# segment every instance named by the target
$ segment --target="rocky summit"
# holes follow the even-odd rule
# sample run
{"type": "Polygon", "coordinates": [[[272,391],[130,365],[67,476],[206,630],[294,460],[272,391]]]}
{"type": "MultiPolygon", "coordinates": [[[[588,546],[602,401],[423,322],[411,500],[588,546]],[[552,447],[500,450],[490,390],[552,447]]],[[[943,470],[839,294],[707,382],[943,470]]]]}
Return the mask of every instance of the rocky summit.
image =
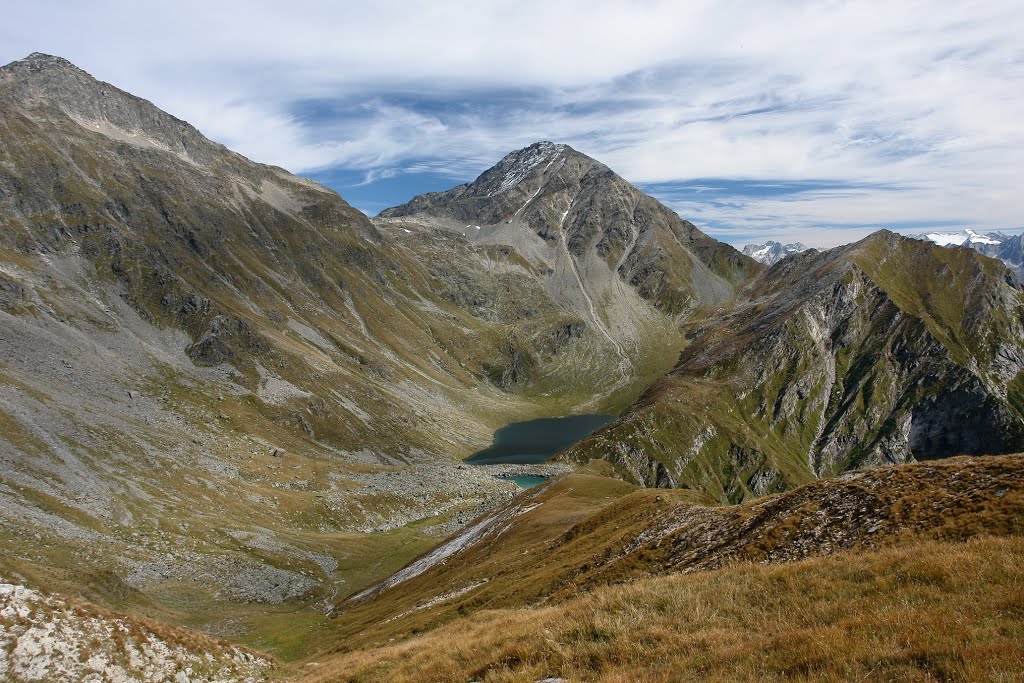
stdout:
{"type": "Polygon", "coordinates": [[[759,262],[768,265],[773,265],[782,259],[788,256],[806,251],[807,247],[799,242],[788,244],[784,244],[770,240],[762,244],[747,244],[742,251],[745,255],[749,256],[759,262]]]}
{"type": "Polygon", "coordinates": [[[422,195],[403,205],[380,213],[381,219],[418,218],[461,232],[475,241],[510,243],[551,271],[549,288],[556,292],[572,291],[574,283],[583,302],[603,299],[610,281],[622,283],[659,309],[674,314],[687,313],[728,300],[736,288],[759,270],[758,265],[731,247],[713,239],[651,197],[639,191],[607,167],[566,145],[540,142],[510,154],[471,183],[444,192],[422,195]]]}
{"type": "MultiPolygon", "coordinates": [[[[1024,444],[1024,306],[1013,237],[973,235],[946,247],[885,232],[825,252],[772,243],[740,252],[710,236],[597,161],[567,145],[541,141],[509,154],[468,184],[416,197],[370,220],[331,189],[232,152],[183,121],[57,57],[37,53],[0,69],[0,567],[4,653],[0,675],[15,680],[278,680],[559,680],[633,676],[620,662],[645,660],[628,641],[603,674],[596,649],[619,639],[608,612],[627,582],[658,575],[650,614],[663,616],[699,589],[676,581],[682,573],[721,577],[726,595],[742,582],[731,562],[796,563],[777,594],[798,597],[835,567],[798,561],[842,551],[903,591],[907,571],[942,593],[960,594],[911,550],[893,560],[886,548],[920,548],[923,559],[948,551],[967,567],[1018,555],[1019,515],[1024,444]],[[574,414],[613,420],[546,463],[476,466],[462,463],[509,423],[574,414]],[[551,652],[482,640],[479,651],[437,664],[433,630],[457,620],[548,618],[557,607],[575,630],[551,652]],[[548,479],[524,492],[510,478],[548,479]],[[963,542],[988,533],[984,547],[963,542]]],[[[986,642],[1019,653],[990,634],[986,642]]]]}

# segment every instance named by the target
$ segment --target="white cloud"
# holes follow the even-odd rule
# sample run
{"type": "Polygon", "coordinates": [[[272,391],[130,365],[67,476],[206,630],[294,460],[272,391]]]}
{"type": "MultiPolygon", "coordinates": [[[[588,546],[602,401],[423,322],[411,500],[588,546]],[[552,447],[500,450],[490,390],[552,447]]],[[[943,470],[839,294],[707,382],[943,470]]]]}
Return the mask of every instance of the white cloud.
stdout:
{"type": "Polygon", "coordinates": [[[0,59],[7,62],[37,49],[63,55],[102,78],[150,99],[248,156],[296,171],[340,167],[362,171],[369,181],[414,168],[468,179],[511,149],[544,137],[570,143],[638,183],[706,178],[822,179],[859,187],[847,192],[805,192],[783,197],[737,197],[734,206],[689,202],[674,206],[696,222],[712,222],[726,238],[729,232],[819,231],[821,244],[847,238],[852,231],[820,232],[829,226],[961,219],[989,228],[1024,226],[1021,203],[1024,152],[1024,11],[1017,0],[977,2],[866,2],[610,1],[375,2],[178,2],[159,5],[110,0],[87,3],[42,1],[7,7],[0,35],[0,59]],[[306,117],[303,103],[315,101],[344,104],[344,115],[306,117]]]}

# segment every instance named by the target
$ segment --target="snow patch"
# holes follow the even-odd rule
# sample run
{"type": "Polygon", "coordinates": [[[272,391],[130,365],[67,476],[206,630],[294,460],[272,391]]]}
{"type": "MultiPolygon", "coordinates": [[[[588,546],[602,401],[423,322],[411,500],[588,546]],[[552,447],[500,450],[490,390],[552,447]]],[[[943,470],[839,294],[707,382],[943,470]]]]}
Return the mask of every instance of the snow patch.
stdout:
{"type": "Polygon", "coordinates": [[[977,233],[972,230],[968,229],[965,231],[969,234],[971,242],[983,244],[1000,244],[1002,240],[994,239],[994,236],[977,233]]]}
{"type": "Polygon", "coordinates": [[[506,172],[500,183],[496,194],[502,194],[522,182],[534,168],[547,161],[549,166],[566,147],[560,144],[546,143],[541,143],[522,152],[528,152],[517,160],[510,170],[506,172]]]}
{"type": "Polygon", "coordinates": [[[927,233],[926,238],[940,246],[961,245],[970,237],[968,235],[961,233],[927,233]]]}
{"type": "Polygon", "coordinates": [[[968,228],[961,231],[945,233],[946,232],[932,232],[924,234],[911,235],[912,238],[930,241],[940,246],[962,246],[968,243],[996,245],[1001,244],[998,234],[994,233],[983,234],[968,228]]]}

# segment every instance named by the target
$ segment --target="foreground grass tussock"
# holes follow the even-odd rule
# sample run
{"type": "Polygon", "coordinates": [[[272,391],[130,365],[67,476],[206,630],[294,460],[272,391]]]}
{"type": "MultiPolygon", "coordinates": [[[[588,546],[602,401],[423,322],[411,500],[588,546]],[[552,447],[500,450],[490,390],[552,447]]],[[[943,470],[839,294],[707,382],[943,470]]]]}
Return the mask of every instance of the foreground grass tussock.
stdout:
{"type": "Polygon", "coordinates": [[[496,683],[559,677],[574,681],[835,681],[1017,681],[1024,670],[1024,538],[979,538],[963,543],[925,541],[907,546],[840,554],[779,565],[737,564],[712,572],[666,577],[598,590],[557,607],[486,611],[403,644],[348,654],[322,662],[302,680],[306,683],[337,681],[476,681],[496,683]]]}

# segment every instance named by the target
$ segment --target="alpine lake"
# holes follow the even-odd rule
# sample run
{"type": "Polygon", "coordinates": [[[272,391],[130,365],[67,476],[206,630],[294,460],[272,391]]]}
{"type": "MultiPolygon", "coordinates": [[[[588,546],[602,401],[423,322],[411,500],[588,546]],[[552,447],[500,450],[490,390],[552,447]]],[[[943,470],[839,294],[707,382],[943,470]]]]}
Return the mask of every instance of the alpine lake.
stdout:
{"type": "MultiPolygon", "coordinates": [[[[586,437],[616,417],[612,415],[594,414],[585,414],[553,418],[543,418],[509,424],[496,431],[491,445],[464,460],[467,464],[480,465],[503,464],[537,464],[545,462],[554,455],[586,437]]],[[[507,477],[523,488],[529,488],[545,481],[546,477],[534,476],[507,477]]]]}

